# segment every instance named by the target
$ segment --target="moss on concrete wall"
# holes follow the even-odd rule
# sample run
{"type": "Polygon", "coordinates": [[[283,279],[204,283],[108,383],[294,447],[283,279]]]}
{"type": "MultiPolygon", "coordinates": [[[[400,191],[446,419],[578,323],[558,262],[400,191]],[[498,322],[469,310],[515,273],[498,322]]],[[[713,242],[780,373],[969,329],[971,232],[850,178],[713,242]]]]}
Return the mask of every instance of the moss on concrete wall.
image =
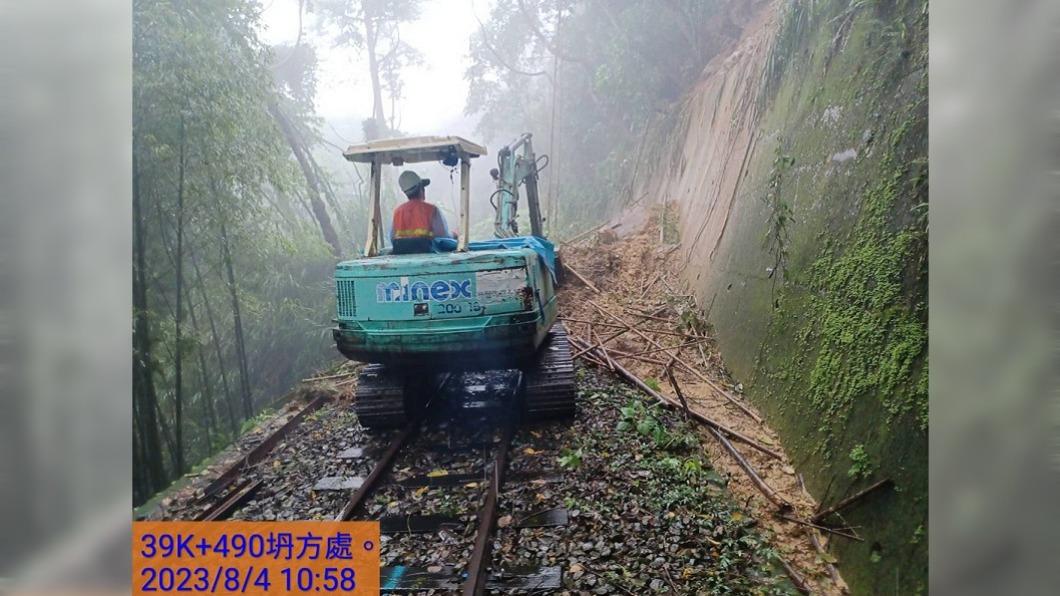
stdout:
{"type": "Polygon", "coordinates": [[[822,0],[787,4],[765,72],[763,90],[756,105],[759,123],[754,149],[721,238],[709,258],[695,255],[685,273],[709,309],[724,355],[733,374],[781,434],[814,495],[827,506],[882,478],[894,480],[893,488],[880,491],[844,510],[844,516],[867,540],[863,543],[832,541],[844,576],[856,593],[915,593],[925,589],[927,574],[927,212],[927,14],[925,1],[822,0]]]}

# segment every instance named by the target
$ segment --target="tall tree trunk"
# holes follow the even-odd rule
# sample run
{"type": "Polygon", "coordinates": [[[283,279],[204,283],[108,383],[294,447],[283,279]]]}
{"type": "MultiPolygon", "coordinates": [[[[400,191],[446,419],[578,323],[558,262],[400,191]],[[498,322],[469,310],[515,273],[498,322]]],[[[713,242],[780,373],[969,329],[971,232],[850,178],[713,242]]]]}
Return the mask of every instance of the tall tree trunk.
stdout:
{"type": "MultiPolygon", "coordinates": [[[[200,385],[204,414],[207,449],[207,455],[211,454],[213,447],[212,436],[216,428],[216,418],[214,410],[214,401],[213,388],[210,382],[205,356],[202,349],[197,347],[196,352],[200,377],[200,385]]],[[[200,335],[200,327],[186,283],[185,285],[185,299],[187,303],[188,316],[191,323],[193,332],[198,339],[200,335]]]]}
{"type": "Polygon", "coordinates": [[[154,364],[147,302],[144,225],[140,189],[140,173],[138,168],[137,153],[134,147],[133,156],[133,209],[134,239],[133,312],[134,318],[133,341],[133,392],[134,404],[138,412],[138,427],[143,458],[136,468],[137,472],[146,476],[147,491],[153,494],[167,485],[168,479],[163,462],[163,454],[156,415],[158,398],[154,382],[154,364]]]}
{"type": "Polygon", "coordinates": [[[216,321],[205,286],[196,254],[192,251],[190,255],[207,318],[218,365],[228,423],[231,435],[235,437],[238,427],[233,408],[233,399],[228,380],[219,334],[217,330],[216,321]]]}
{"type": "MultiPolygon", "coordinates": [[[[207,451],[212,451],[212,434],[216,426],[216,420],[214,412],[214,403],[212,386],[209,381],[208,368],[205,361],[205,356],[200,348],[195,350],[199,366],[200,385],[203,401],[203,419],[206,425],[207,444],[211,446],[207,451]]],[[[175,270],[183,271],[183,258],[178,262],[175,251],[166,232],[166,221],[160,205],[157,211],[158,216],[159,234],[164,250],[175,270]]],[[[182,281],[182,298],[187,307],[187,312],[192,325],[192,330],[196,337],[200,337],[201,331],[193,305],[192,297],[186,281],[182,281]]],[[[193,245],[189,243],[187,247],[189,255],[195,261],[193,245]]],[[[219,364],[222,369],[221,373],[223,377],[223,360],[219,364]]],[[[199,266],[195,262],[195,270],[197,275],[199,266]]],[[[197,276],[197,280],[201,285],[201,274],[197,276]]],[[[203,299],[207,298],[204,292],[203,299]]]]}
{"type": "Polygon", "coordinates": [[[386,121],[383,108],[383,103],[380,79],[378,58],[376,53],[378,37],[377,25],[374,21],[374,16],[371,12],[370,7],[371,1],[362,0],[362,16],[365,32],[365,44],[368,56],[371,83],[373,95],[373,107],[372,118],[374,122],[374,130],[366,131],[367,141],[384,136],[386,121]]]}
{"type": "Polygon", "coordinates": [[[229,239],[225,222],[222,218],[220,223],[222,246],[222,254],[232,306],[236,346],[239,368],[241,404],[243,408],[244,420],[253,417],[253,411],[243,329],[241,318],[238,291],[234,275],[229,239]]]}
{"type": "Polygon", "coordinates": [[[321,184],[307,155],[309,150],[302,141],[294,127],[287,116],[278,105],[270,104],[269,111],[279,125],[282,132],[299,164],[307,183],[309,198],[313,214],[319,225],[325,240],[330,246],[333,254],[337,259],[342,257],[341,243],[331,221],[325,205],[321,197],[321,184]]]}
{"type": "Polygon", "coordinates": [[[185,127],[183,116],[180,122],[180,140],[178,170],[177,209],[175,266],[176,286],[174,371],[175,389],[174,395],[175,417],[175,454],[176,476],[183,476],[185,469],[185,460],[183,436],[183,412],[182,343],[183,303],[183,273],[182,269],[183,255],[184,194],[186,161],[185,148],[185,127]]]}

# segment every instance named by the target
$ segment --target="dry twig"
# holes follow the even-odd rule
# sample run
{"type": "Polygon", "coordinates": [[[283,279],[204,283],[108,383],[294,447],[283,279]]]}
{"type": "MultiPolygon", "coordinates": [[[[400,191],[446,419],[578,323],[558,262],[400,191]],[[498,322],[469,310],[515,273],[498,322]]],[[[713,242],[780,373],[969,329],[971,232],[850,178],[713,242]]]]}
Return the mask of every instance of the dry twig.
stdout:
{"type": "MultiPolygon", "coordinates": [[[[730,394],[700,372],[689,365],[674,354],[669,354],[680,364],[686,369],[724,397],[730,402],[758,423],[763,423],[762,418],[736,399],[730,394]]],[[[602,313],[618,322],[627,323],[617,316],[611,313],[592,300],[587,301],[602,313]]],[[[630,327],[631,330],[656,347],[663,348],[660,344],[645,334],[635,327],[630,327]]]]}
{"type": "Polygon", "coordinates": [[[840,501],[834,505],[823,510],[813,515],[809,520],[816,523],[821,521],[830,514],[835,513],[845,508],[856,501],[871,493],[892,483],[891,479],[884,479],[840,501]]]}

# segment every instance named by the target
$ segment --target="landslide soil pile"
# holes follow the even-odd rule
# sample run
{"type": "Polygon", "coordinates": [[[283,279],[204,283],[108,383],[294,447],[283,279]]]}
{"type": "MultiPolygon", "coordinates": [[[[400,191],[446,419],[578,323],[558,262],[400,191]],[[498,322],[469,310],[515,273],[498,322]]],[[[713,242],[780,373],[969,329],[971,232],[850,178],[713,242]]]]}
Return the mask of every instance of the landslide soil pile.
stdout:
{"type": "Polygon", "coordinates": [[[569,268],[561,295],[561,315],[571,335],[584,345],[601,348],[578,356],[593,367],[610,368],[601,351],[659,393],[679,403],[678,387],[687,401],[689,408],[752,440],[781,457],[775,457],[736,441],[731,442],[761,481],[757,484],[727,449],[702,426],[699,431],[713,467],[723,473],[734,496],[765,529],[779,554],[815,593],[838,594],[847,590],[826,548],[831,535],[791,520],[807,520],[819,507],[807,491],[774,432],[741,393],[743,387],[731,380],[705,317],[712,305],[700,305],[681,281],[678,245],[662,244],[656,212],[638,232],[621,238],[609,230],[585,238],[579,245],[562,247],[562,260],[569,268]],[[760,485],[773,494],[772,500],[765,495],[760,485]]]}

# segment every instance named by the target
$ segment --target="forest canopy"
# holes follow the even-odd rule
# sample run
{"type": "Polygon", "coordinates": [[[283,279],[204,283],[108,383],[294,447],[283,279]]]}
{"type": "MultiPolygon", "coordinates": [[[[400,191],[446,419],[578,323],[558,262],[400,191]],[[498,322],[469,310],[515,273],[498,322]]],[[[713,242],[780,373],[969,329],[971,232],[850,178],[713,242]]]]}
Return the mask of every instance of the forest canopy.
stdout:
{"type": "MultiPolygon", "coordinates": [[[[251,0],[203,2],[136,0],[133,6],[133,323],[135,503],[143,502],[226,445],[301,378],[335,360],[328,330],[334,307],[330,285],[334,262],[357,254],[366,228],[364,176],[350,163],[336,170],[340,147],[324,137],[316,106],[318,54],[342,47],[364,56],[368,65],[363,92],[373,106],[360,123],[363,140],[403,134],[396,119],[407,83],[402,73],[423,58],[403,35],[403,28],[422,15],[423,1],[322,0],[298,2],[299,30],[295,41],[270,47],[262,39],[261,5],[251,0]]],[[[665,119],[713,55],[739,31],[723,2],[669,1],[497,0],[461,50],[469,88],[465,111],[493,146],[527,130],[534,133],[539,152],[552,156],[542,184],[548,231],[554,238],[574,234],[637,199],[629,196],[647,129],[665,119]]]]}

